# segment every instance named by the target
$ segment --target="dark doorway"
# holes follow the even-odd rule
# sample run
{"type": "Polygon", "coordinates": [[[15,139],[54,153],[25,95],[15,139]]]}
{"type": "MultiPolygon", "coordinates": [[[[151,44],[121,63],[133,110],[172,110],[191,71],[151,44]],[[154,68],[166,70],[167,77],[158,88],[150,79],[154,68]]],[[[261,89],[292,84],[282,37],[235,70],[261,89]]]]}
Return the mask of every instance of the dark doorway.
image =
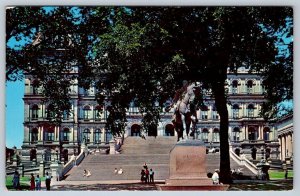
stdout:
{"type": "Polygon", "coordinates": [[[150,125],[148,132],[148,136],[155,136],[156,138],[157,134],[157,126],[156,125],[152,125],[151,127],[150,125]]]}
{"type": "Polygon", "coordinates": [[[137,124],[133,124],[135,125],[132,125],[131,130],[131,136],[140,136],[141,126],[137,124]]]}
{"type": "Polygon", "coordinates": [[[171,124],[167,124],[165,128],[165,136],[174,136],[174,126],[171,124]]]}
{"type": "Polygon", "coordinates": [[[36,161],[37,153],[36,149],[31,149],[30,152],[30,161],[33,161],[35,159],[36,161]]]}

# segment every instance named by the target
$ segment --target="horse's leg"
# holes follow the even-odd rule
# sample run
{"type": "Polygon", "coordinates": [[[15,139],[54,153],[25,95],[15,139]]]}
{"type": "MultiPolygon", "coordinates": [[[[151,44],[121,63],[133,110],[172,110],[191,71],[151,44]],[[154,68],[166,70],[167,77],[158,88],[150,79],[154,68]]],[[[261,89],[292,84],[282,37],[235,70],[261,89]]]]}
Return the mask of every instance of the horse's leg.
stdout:
{"type": "Polygon", "coordinates": [[[186,131],[186,137],[188,140],[189,136],[190,128],[192,120],[191,121],[191,117],[188,113],[185,117],[186,131]]]}

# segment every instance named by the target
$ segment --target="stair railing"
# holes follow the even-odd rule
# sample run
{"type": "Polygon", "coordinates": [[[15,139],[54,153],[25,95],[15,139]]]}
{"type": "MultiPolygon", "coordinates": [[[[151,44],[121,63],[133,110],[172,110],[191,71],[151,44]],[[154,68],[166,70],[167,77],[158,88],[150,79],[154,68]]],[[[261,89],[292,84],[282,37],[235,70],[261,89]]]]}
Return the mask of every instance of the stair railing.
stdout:
{"type": "Polygon", "coordinates": [[[240,157],[233,152],[233,150],[230,150],[230,157],[234,159],[233,160],[239,164],[239,165],[243,165],[249,169],[250,171],[256,175],[258,174],[258,168],[250,161],[245,157],[246,156],[242,154],[241,157],[240,157]]]}

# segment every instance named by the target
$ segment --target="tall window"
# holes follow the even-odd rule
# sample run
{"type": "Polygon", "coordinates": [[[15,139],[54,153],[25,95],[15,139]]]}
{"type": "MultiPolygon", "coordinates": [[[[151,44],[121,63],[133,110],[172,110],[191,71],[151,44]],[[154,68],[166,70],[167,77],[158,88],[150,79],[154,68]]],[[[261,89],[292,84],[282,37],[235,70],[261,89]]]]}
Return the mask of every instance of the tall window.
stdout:
{"type": "Polygon", "coordinates": [[[31,134],[31,142],[37,142],[38,140],[38,129],[37,128],[33,128],[31,134]]]}
{"type": "Polygon", "coordinates": [[[265,141],[269,141],[270,139],[270,128],[269,127],[265,127],[263,130],[263,135],[264,133],[263,138],[265,141]]]}
{"type": "Polygon", "coordinates": [[[101,135],[102,133],[100,129],[96,129],[98,130],[95,130],[94,135],[94,143],[97,144],[101,143],[101,135]]]}
{"type": "Polygon", "coordinates": [[[84,120],[87,120],[91,117],[89,115],[90,111],[90,107],[88,106],[84,106],[83,111],[83,116],[84,120]]]}
{"type": "Polygon", "coordinates": [[[65,128],[63,131],[63,139],[62,137],[63,141],[69,141],[69,138],[70,132],[68,128],[65,128]]]}
{"type": "Polygon", "coordinates": [[[216,127],[213,131],[213,142],[219,142],[220,141],[219,138],[219,129],[217,128],[216,127]]]}
{"type": "Polygon", "coordinates": [[[249,118],[254,117],[254,106],[251,104],[249,104],[248,107],[248,117],[251,117],[249,118]]]}
{"type": "Polygon", "coordinates": [[[38,119],[38,113],[39,107],[37,105],[33,105],[31,111],[32,109],[32,116],[31,114],[32,119],[38,119]]]}
{"type": "Polygon", "coordinates": [[[237,80],[233,80],[232,83],[232,94],[237,94],[238,93],[238,89],[237,91],[238,87],[238,81],[237,80]]]}
{"type": "Polygon", "coordinates": [[[249,127],[248,132],[248,139],[252,141],[253,141],[257,140],[258,136],[258,134],[255,128],[253,127],[249,127]]]}
{"type": "Polygon", "coordinates": [[[50,129],[46,132],[46,141],[54,141],[54,130],[50,129]]]}
{"type": "Polygon", "coordinates": [[[54,117],[54,113],[53,109],[54,111],[54,106],[51,104],[49,104],[47,108],[47,112],[46,110],[47,115],[46,113],[48,119],[50,119],[54,117]]]}
{"type": "Polygon", "coordinates": [[[208,142],[208,132],[209,134],[208,129],[204,128],[203,130],[202,128],[202,141],[207,142],[208,142]]]}
{"type": "Polygon", "coordinates": [[[85,129],[83,133],[82,142],[84,142],[84,139],[86,143],[89,143],[90,141],[90,130],[89,129],[85,129]]]}
{"type": "Polygon", "coordinates": [[[98,105],[98,106],[95,107],[94,114],[95,120],[101,120],[101,115],[102,117],[101,113],[102,111],[102,107],[98,105]]]}
{"type": "Polygon", "coordinates": [[[208,119],[208,107],[204,105],[204,106],[201,107],[201,118],[205,120],[208,119]]]}
{"type": "Polygon", "coordinates": [[[239,118],[239,105],[238,104],[234,104],[232,110],[233,108],[233,118],[235,119],[239,118]]]}
{"type": "Polygon", "coordinates": [[[253,92],[253,81],[252,80],[248,80],[247,83],[247,92],[248,94],[252,94],[253,92]]]}
{"type": "Polygon", "coordinates": [[[113,137],[111,131],[107,130],[106,131],[106,143],[108,143],[112,138],[113,137]]]}
{"type": "Polygon", "coordinates": [[[219,119],[219,116],[215,105],[213,105],[212,112],[212,119],[219,119]]]}
{"type": "Polygon", "coordinates": [[[70,113],[66,110],[64,110],[63,113],[63,120],[69,120],[70,118],[70,113]]]}
{"type": "Polygon", "coordinates": [[[238,142],[240,139],[240,129],[237,127],[236,126],[233,130],[232,135],[233,133],[233,138],[232,138],[234,142],[238,142]]]}

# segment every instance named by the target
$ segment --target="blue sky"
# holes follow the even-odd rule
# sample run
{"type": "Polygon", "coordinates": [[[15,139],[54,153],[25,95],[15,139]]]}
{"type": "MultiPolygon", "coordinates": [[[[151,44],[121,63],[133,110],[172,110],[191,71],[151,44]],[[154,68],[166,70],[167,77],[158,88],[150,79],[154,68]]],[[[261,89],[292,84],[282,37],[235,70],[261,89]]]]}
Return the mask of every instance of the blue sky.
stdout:
{"type": "Polygon", "coordinates": [[[6,109],[5,107],[6,113],[6,145],[7,147],[11,147],[15,146],[18,148],[20,148],[22,144],[24,135],[23,133],[24,109],[24,103],[22,99],[24,95],[24,86],[23,81],[18,81],[16,82],[7,82],[6,85],[6,109]]]}

